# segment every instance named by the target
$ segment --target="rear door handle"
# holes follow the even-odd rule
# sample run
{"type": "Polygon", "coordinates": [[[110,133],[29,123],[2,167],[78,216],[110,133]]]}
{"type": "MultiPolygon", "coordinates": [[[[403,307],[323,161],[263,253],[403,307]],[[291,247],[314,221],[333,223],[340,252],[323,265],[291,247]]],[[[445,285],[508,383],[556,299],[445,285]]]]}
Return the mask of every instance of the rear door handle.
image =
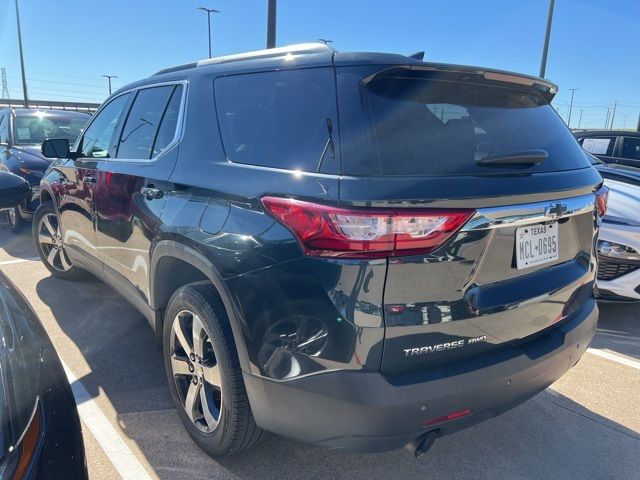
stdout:
{"type": "Polygon", "coordinates": [[[149,185],[140,189],[141,192],[148,200],[161,198],[163,195],[163,191],[157,188],[156,189],[154,185],[149,185]]]}
{"type": "Polygon", "coordinates": [[[88,184],[94,184],[96,183],[96,179],[94,177],[90,176],[85,176],[84,178],[84,182],[88,184]]]}

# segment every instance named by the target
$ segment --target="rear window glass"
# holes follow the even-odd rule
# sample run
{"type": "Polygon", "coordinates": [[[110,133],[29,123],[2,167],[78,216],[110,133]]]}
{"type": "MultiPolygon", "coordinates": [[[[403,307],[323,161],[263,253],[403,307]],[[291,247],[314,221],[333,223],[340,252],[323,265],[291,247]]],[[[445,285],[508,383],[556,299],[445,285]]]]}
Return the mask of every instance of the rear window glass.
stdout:
{"type": "Polygon", "coordinates": [[[372,67],[343,67],[337,69],[338,96],[342,158],[345,173],[356,175],[467,175],[566,170],[589,167],[590,163],[566,126],[548,103],[540,97],[520,90],[471,81],[455,80],[433,72],[415,72],[385,75],[365,81],[367,77],[382,70],[380,66],[372,67]],[[510,156],[532,150],[544,150],[549,157],[535,167],[510,164],[483,166],[481,160],[495,157],[510,156]]]}
{"type": "Polygon", "coordinates": [[[215,82],[216,109],[223,143],[228,159],[234,162],[293,170],[316,171],[322,156],[332,155],[328,147],[329,125],[335,125],[336,106],[333,69],[322,68],[259,73],[217,78],[215,82]]]}

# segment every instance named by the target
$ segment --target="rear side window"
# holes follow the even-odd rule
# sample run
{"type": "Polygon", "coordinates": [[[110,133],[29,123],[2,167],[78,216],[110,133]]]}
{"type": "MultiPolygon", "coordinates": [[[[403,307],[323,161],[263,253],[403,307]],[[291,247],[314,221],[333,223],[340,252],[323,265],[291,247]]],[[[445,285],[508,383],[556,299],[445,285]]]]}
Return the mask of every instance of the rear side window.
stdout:
{"type": "Polygon", "coordinates": [[[161,153],[172,142],[176,135],[182,99],[183,86],[178,84],[175,88],[167,105],[157,133],[151,156],[154,157],[161,153]]]}
{"type": "Polygon", "coordinates": [[[623,138],[622,153],[621,157],[631,159],[640,160],[640,138],[626,137],[623,138]]]}
{"type": "Polygon", "coordinates": [[[342,67],[337,69],[338,103],[343,166],[345,174],[362,175],[473,175],[566,170],[589,167],[590,163],[568,129],[545,99],[516,86],[512,88],[458,75],[403,69],[393,69],[382,75],[375,75],[386,67],[342,67]],[[535,167],[511,164],[491,165],[481,160],[518,155],[532,150],[544,150],[549,156],[535,167]]]}
{"type": "Polygon", "coordinates": [[[121,134],[116,158],[129,159],[151,159],[151,154],[161,120],[174,89],[175,85],[167,85],[158,87],[147,88],[139,90],[130,109],[121,134]]]}
{"type": "Polygon", "coordinates": [[[215,82],[216,109],[225,152],[230,161],[292,170],[316,171],[323,155],[332,155],[328,146],[329,134],[336,122],[334,77],[332,69],[304,69],[220,77],[215,82]]]}
{"type": "Polygon", "coordinates": [[[589,137],[579,140],[584,150],[594,155],[599,155],[612,156],[616,138],[614,137],[589,137]]]}

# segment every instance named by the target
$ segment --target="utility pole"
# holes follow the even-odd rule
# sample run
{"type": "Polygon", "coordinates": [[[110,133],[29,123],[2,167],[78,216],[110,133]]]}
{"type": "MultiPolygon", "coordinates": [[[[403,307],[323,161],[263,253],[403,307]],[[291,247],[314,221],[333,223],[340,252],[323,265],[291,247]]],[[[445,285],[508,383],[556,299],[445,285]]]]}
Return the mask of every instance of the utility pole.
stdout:
{"type": "Polygon", "coordinates": [[[555,0],[550,0],[548,14],[544,45],[539,76],[544,79],[546,72],[547,57],[549,45],[551,31],[555,0]]]}
{"type": "Polygon", "coordinates": [[[609,108],[607,108],[607,113],[605,123],[604,129],[607,130],[608,128],[610,112],[611,109],[609,108]]]}
{"type": "Polygon", "coordinates": [[[267,49],[275,48],[276,44],[276,24],[277,4],[277,0],[268,0],[268,10],[267,33],[267,49]]]}
{"type": "Polygon", "coordinates": [[[578,126],[577,128],[580,129],[582,116],[583,113],[583,109],[580,109],[579,121],[578,126]]]}
{"type": "Polygon", "coordinates": [[[638,116],[637,131],[640,132],[640,112],[638,116]]]}
{"type": "Polygon", "coordinates": [[[19,11],[18,0],[15,0],[16,17],[19,48],[20,59],[22,79],[23,89],[24,105],[27,109],[29,105],[27,83],[25,72],[24,60],[21,33],[21,29],[19,15],[19,11]]]}
{"type": "Polygon", "coordinates": [[[111,80],[113,78],[118,78],[118,76],[112,75],[102,75],[100,76],[104,77],[108,79],[108,85],[109,95],[113,94],[112,93],[112,89],[111,80]]]}
{"type": "Polygon", "coordinates": [[[569,89],[571,92],[571,99],[569,109],[567,126],[570,128],[571,117],[572,111],[573,102],[574,98],[574,94],[577,89],[573,88],[575,89],[569,89]]]}
{"type": "Polygon", "coordinates": [[[617,99],[614,103],[613,111],[611,116],[611,120],[610,129],[611,131],[613,128],[614,121],[617,105],[617,99]]]}
{"type": "Polygon", "coordinates": [[[211,33],[211,14],[214,13],[220,13],[220,11],[215,9],[211,9],[204,7],[197,7],[197,9],[203,11],[207,13],[208,23],[208,48],[209,58],[212,58],[211,33]]]}
{"type": "Polygon", "coordinates": [[[622,129],[624,130],[626,128],[626,124],[628,115],[626,112],[624,115],[623,125],[622,129]]]}
{"type": "Polygon", "coordinates": [[[10,96],[8,90],[8,86],[6,76],[6,70],[3,66],[1,69],[2,93],[2,99],[10,99],[10,96]]]}

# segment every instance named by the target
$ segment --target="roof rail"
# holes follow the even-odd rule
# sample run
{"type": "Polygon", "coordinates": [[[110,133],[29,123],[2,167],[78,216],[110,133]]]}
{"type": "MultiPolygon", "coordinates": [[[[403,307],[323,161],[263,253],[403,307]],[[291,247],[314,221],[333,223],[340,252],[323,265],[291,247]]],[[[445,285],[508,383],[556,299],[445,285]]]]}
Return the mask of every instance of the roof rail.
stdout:
{"type": "Polygon", "coordinates": [[[228,63],[237,61],[266,58],[289,55],[294,55],[320,53],[330,53],[335,52],[335,49],[321,42],[315,42],[311,43],[306,43],[274,48],[229,55],[202,60],[197,62],[197,67],[216,64],[228,63]]]}
{"type": "Polygon", "coordinates": [[[228,63],[238,61],[274,57],[290,55],[321,53],[332,53],[336,50],[321,42],[312,42],[262,50],[254,51],[211,58],[163,69],[153,74],[152,76],[209,65],[228,63]]]}

